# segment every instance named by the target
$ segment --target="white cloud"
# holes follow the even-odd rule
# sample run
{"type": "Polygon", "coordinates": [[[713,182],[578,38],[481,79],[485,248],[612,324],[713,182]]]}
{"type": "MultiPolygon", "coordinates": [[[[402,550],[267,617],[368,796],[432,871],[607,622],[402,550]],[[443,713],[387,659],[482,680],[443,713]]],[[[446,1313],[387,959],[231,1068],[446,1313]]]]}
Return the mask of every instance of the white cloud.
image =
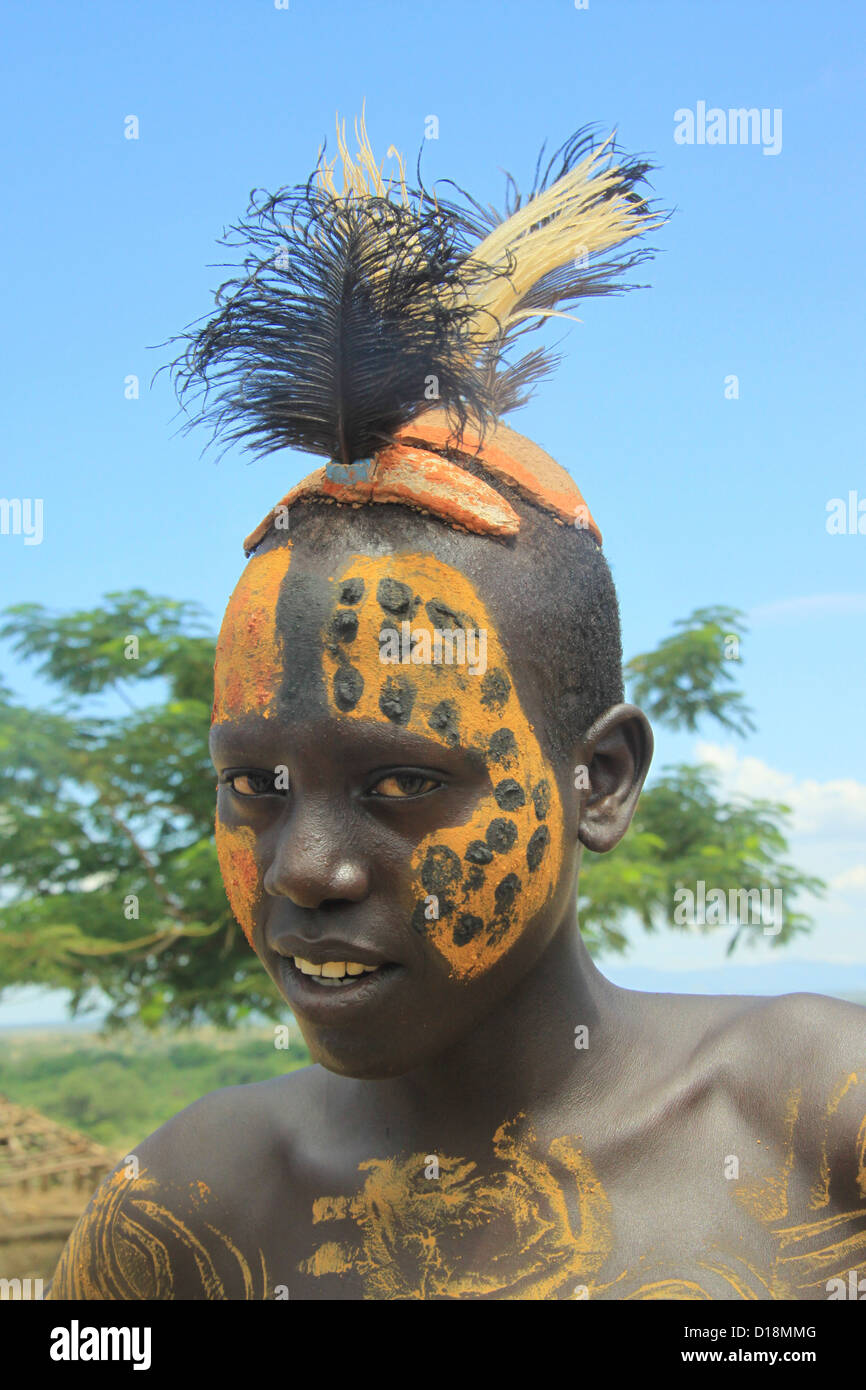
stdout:
{"type": "Polygon", "coordinates": [[[834,877],[830,882],[829,887],[835,893],[846,893],[850,891],[858,892],[862,895],[866,895],[866,865],[860,864],[842,872],[834,877]]]}
{"type": "Polygon", "coordinates": [[[740,755],[734,747],[701,742],[696,749],[698,759],[717,768],[726,792],[781,801],[792,807],[791,834],[813,837],[824,836],[835,841],[858,836],[861,847],[866,829],[866,784],[851,778],[820,782],[813,779],[797,780],[796,775],[775,769],[757,758],[740,755]]]}
{"type": "Polygon", "coordinates": [[[866,592],[804,596],[780,600],[757,606],[748,612],[747,616],[750,623],[758,624],[784,620],[800,621],[832,615],[848,615],[866,613],[866,592]]]}
{"type": "MultiPolygon", "coordinates": [[[[786,829],[789,850],[785,858],[804,872],[826,881],[826,893],[822,899],[803,894],[798,903],[813,919],[816,925],[810,935],[797,937],[782,953],[816,961],[858,963],[866,962],[866,865],[863,858],[866,839],[866,784],[851,778],[821,782],[775,768],[755,757],[742,756],[735,747],[699,742],[694,751],[694,759],[717,769],[722,794],[783,802],[792,809],[786,829]]],[[[723,964],[725,933],[693,938],[674,931],[648,937],[635,929],[627,963],[654,967],[697,968],[723,964]]],[[[749,962],[780,961],[781,955],[762,942],[741,957],[749,962]]]]}

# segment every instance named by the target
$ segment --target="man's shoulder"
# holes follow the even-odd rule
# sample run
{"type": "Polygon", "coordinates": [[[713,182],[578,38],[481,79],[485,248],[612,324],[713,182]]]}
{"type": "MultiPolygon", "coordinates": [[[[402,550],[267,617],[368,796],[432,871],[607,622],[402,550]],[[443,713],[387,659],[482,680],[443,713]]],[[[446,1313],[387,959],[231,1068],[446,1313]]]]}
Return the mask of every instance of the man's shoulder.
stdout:
{"type": "Polygon", "coordinates": [[[248,1176],[250,1160],[275,1152],[283,1145],[290,1145],[300,1118],[317,1093],[320,1067],[307,1066],[278,1077],[259,1082],[225,1087],[206,1094],[169,1119],[136,1147],[135,1153],[142,1165],[169,1178],[178,1179],[192,1170],[220,1166],[227,1172],[239,1165],[248,1176]]]}
{"type": "Polygon", "coordinates": [[[742,1001],[742,1007],[727,1014],[716,1032],[716,1040],[746,1080],[763,1079],[775,1086],[789,1084],[809,1088],[810,1081],[820,1090],[838,1074],[866,1070],[866,1008],[854,1003],[818,994],[801,992],[742,1001]]]}
{"type": "Polygon", "coordinates": [[[804,992],[760,999],[728,1016],[714,1038],[728,1093],[743,1114],[753,1117],[759,1127],[769,1130],[785,1147],[791,1142],[804,1160],[825,1165],[830,1154],[852,1151],[866,1118],[866,1009],[856,1003],[804,992]]]}
{"type": "Polygon", "coordinates": [[[174,1116],[131,1150],[101,1183],[76,1226],[61,1257],[50,1292],[50,1298],[141,1300],[185,1298],[264,1298],[269,1278],[261,1251],[273,1219],[275,1190],[282,1193],[281,1210],[290,1203],[291,1141],[301,1127],[301,1117],[316,1089],[316,1068],[310,1067],[265,1082],[228,1087],[209,1093],[174,1116]]]}

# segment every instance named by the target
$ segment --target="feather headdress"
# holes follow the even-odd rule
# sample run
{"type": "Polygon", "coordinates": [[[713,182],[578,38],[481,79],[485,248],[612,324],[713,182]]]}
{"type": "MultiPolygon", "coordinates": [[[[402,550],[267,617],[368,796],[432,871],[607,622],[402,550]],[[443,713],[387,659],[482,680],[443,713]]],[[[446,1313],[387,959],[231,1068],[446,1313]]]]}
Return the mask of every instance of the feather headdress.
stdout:
{"type": "MultiPolygon", "coordinates": [[[[338,122],[338,156],[327,162],[323,149],[308,183],[270,195],[253,192],[246,218],[230,229],[222,244],[245,251],[241,270],[217,291],[215,314],[181,338],[186,348],[173,367],[180,403],[192,396],[200,405],[189,426],[206,422],[226,445],[243,440],[257,455],[290,446],[323,456],[330,462],[282,503],[315,493],[347,501],[401,501],[446,516],[455,524],[506,535],[517,529],[513,510],[499,497],[499,520],[484,517],[485,483],[460,468],[459,491],[476,493],[455,511],[453,473],[467,455],[486,465],[485,440],[501,416],[526,402],[535,384],[559,359],[539,346],[511,360],[514,347],[526,333],[552,317],[563,317],[581,298],[627,289],[620,276],[652,253],[619,249],[662,221],[638,190],[651,165],[621,157],[612,136],[597,144],[589,130],[578,132],[543,167],[540,156],[532,190],[524,200],[510,175],[505,214],[482,206],[457,186],[448,200],[406,181],[404,162],[397,154],[397,174],[387,179],[371,148],[362,116],[355,129],[359,152],[353,160],[338,122]],[[418,423],[435,406],[433,436],[418,423]]],[[[506,480],[564,519],[528,477],[516,484],[512,469],[506,480]]],[[[250,549],[267,530],[268,518],[246,542],[250,549]]],[[[568,520],[577,489],[566,498],[568,520]]]]}

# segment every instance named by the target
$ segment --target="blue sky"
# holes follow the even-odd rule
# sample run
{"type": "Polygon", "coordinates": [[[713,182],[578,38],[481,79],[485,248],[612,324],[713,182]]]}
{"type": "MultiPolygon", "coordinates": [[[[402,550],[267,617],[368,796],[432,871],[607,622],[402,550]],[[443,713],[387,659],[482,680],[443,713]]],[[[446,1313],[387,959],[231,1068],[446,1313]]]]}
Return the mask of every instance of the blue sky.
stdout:
{"type": "MultiPolygon", "coordinates": [[[[542,141],[552,148],[590,120],[655,161],[655,193],[675,216],[651,238],[660,253],[640,274],[653,288],[587,304],[567,333],[563,368],[512,421],[572,471],[601,525],[622,602],[626,655],[654,646],[693,607],[724,602],[754,615],[740,675],[759,728],[734,748],[711,727],[701,733],[732,787],[786,789],[799,811],[795,842],[808,869],[841,880],[808,951],[864,960],[858,931],[866,901],[866,725],[862,718],[866,633],[866,535],[828,535],[827,502],[866,487],[862,448],[864,17],[856,5],[742,0],[593,0],[581,10],[571,0],[415,5],[319,0],[191,0],[70,5],[48,2],[7,10],[2,112],[7,213],[2,226],[6,321],[1,496],[44,499],[43,543],[0,534],[0,601],[91,606],[107,590],[137,586],[202,602],[217,620],[243,563],[241,539],[312,462],[288,451],[250,465],[237,449],[216,465],[195,436],[180,436],[168,377],[149,383],[168,351],[148,351],[211,308],[222,229],[244,212],[249,191],[303,181],[338,112],[351,123],[365,98],[369,136],[380,154],[393,142],[413,162],[422,143],[425,182],[451,176],[483,200],[501,201],[504,168],[528,184],[542,141]],[[677,144],[675,112],[696,106],[781,110],[781,151],[772,155],[756,144],[677,144]],[[140,399],[123,398],[128,375],[141,378],[140,399]],[[423,140],[427,116],[438,116],[439,139],[423,140]],[[725,399],[725,377],[739,377],[739,400],[725,399]],[[127,116],[139,118],[139,139],[123,138],[127,116]]],[[[660,735],[656,762],[695,755],[696,740],[660,735]]],[[[4,658],[3,676],[24,695],[35,696],[37,685],[4,658]]],[[[653,938],[633,958],[650,962],[661,948],[653,938]]],[[[698,941],[699,965],[722,946],[698,941]]],[[[675,959],[691,960],[679,937],[669,947],[675,959]]]]}

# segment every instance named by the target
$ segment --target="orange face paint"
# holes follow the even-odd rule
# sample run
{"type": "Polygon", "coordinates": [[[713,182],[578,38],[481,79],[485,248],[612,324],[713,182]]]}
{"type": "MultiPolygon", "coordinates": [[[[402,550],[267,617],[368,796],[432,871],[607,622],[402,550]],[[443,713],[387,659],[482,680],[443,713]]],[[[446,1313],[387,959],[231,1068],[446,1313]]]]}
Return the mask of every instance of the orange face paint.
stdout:
{"type": "Polygon", "coordinates": [[[269,718],[282,676],[282,640],[276,627],[276,611],[280,588],[288,572],[291,559],[291,542],[283,546],[253,557],[249,562],[230,599],[222,624],[216,650],[213,721],[237,719],[252,712],[269,718]]]}
{"type": "Polygon", "coordinates": [[[248,826],[235,827],[224,824],[218,814],[215,826],[215,839],[220,869],[230,906],[249,943],[253,944],[254,911],[261,890],[258,865],[254,854],[255,838],[253,830],[248,826]]]}
{"type": "Polygon", "coordinates": [[[352,558],[333,580],[336,603],[323,635],[325,684],[334,716],[396,724],[448,746],[464,745],[481,753],[487,764],[493,791],[481,798],[467,824],[444,828],[421,841],[412,857],[412,922],[447,960],[454,976],[467,980],[486,970],[509,949],[519,933],[551,897],[562,866],[563,815],[555,776],[521,707],[494,624],[469,579],[428,554],[352,558]],[[445,643],[440,639],[441,660],[435,662],[436,632],[484,633],[484,662],[447,663],[445,643]],[[383,665],[382,631],[407,635],[403,623],[410,629],[417,658],[383,665]]]}
{"type": "MultiPolygon", "coordinates": [[[[220,630],[215,660],[213,723],[255,714],[270,718],[282,676],[282,641],[276,626],[276,612],[280,588],[288,572],[291,559],[291,543],[251,558],[231,597],[220,630]]],[[[261,890],[257,863],[254,854],[255,835],[249,827],[231,827],[217,817],[215,831],[217,853],[229,904],[251,946],[255,905],[261,890]]]]}

